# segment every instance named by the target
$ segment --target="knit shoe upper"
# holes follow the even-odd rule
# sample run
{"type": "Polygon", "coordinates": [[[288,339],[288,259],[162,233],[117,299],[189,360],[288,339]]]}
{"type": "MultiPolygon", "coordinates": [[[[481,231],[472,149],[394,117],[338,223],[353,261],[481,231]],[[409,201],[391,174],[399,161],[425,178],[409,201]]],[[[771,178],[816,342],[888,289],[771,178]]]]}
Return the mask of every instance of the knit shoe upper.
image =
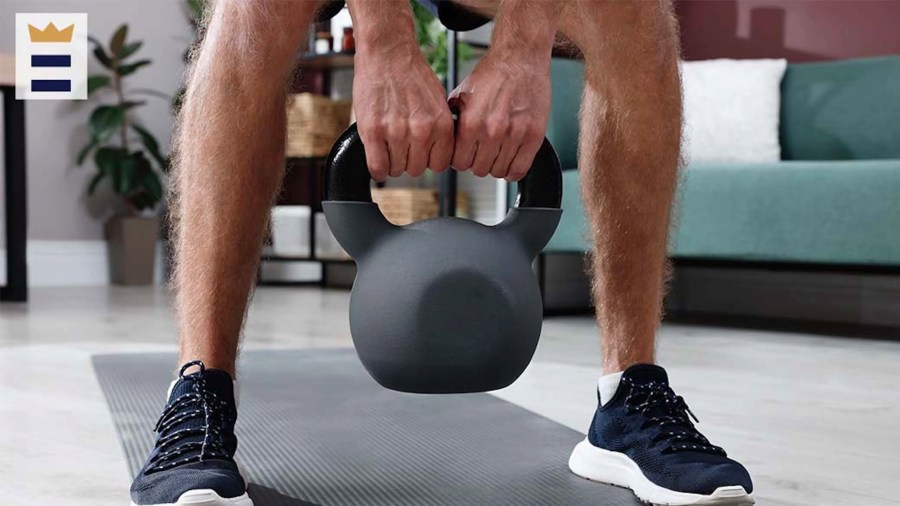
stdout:
{"type": "Polygon", "coordinates": [[[155,427],[157,438],[147,462],[135,478],[131,488],[131,496],[135,505],[175,504],[184,492],[194,490],[211,490],[225,499],[243,496],[247,488],[234,460],[237,443],[234,430],[237,415],[233,381],[230,375],[224,371],[205,368],[202,362],[194,361],[183,366],[169,396],[166,406],[155,427]],[[187,375],[183,373],[191,366],[198,366],[200,371],[187,375]]]}
{"type": "Polygon", "coordinates": [[[589,444],[602,449],[625,454],[638,465],[644,476],[657,485],[673,491],[707,495],[722,487],[742,486],[748,495],[753,490],[749,474],[741,464],[729,458],[722,448],[712,444],[693,424],[697,420],[683,399],[670,388],[666,371],[657,365],[640,364],[629,368],[624,372],[614,396],[604,405],[598,407],[588,434],[589,444]]]}

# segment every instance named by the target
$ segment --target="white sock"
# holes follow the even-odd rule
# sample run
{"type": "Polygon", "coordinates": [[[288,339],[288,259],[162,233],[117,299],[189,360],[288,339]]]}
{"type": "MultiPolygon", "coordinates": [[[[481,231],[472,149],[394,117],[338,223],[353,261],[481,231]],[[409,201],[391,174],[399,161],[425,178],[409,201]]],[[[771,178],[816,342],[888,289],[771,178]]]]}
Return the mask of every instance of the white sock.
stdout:
{"type": "Polygon", "coordinates": [[[611,400],[617,390],[621,378],[624,372],[618,372],[599,377],[598,390],[600,397],[601,406],[604,405],[611,400]]]}

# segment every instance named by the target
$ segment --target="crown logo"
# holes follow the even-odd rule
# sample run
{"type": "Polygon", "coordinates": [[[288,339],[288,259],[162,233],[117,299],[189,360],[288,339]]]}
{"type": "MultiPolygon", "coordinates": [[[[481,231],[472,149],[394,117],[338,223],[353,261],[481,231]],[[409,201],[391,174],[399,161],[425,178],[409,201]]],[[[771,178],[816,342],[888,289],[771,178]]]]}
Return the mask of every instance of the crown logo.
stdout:
{"type": "Polygon", "coordinates": [[[43,31],[30,24],[28,25],[30,38],[33,43],[67,43],[71,42],[75,25],[73,24],[60,31],[51,21],[43,31]]]}

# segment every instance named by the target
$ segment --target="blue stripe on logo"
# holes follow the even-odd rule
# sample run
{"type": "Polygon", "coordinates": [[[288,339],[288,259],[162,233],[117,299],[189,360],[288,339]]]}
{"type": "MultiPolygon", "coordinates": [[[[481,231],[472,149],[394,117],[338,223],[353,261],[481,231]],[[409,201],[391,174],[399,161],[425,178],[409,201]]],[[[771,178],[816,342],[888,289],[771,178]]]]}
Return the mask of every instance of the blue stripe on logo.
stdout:
{"type": "Polygon", "coordinates": [[[31,80],[31,92],[71,92],[71,80],[31,80]]]}
{"type": "Polygon", "coordinates": [[[71,55],[31,55],[31,67],[71,67],[71,55]]]}

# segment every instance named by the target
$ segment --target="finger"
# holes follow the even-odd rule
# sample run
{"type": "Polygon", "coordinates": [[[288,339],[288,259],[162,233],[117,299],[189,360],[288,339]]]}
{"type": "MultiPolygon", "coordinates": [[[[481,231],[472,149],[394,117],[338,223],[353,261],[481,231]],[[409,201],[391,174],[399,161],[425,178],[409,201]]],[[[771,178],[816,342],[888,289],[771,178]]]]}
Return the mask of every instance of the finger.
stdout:
{"type": "Polygon", "coordinates": [[[428,167],[433,171],[440,173],[448,169],[451,163],[454,147],[454,127],[452,117],[448,116],[439,121],[435,128],[433,136],[434,138],[430,151],[428,163],[428,167]]]}
{"type": "Polygon", "coordinates": [[[401,142],[394,141],[388,143],[388,150],[390,158],[390,166],[389,173],[391,177],[397,177],[401,175],[406,171],[408,154],[409,152],[409,144],[401,142]]]}
{"type": "Polygon", "coordinates": [[[415,119],[410,123],[409,133],[408,137],[410,142],[407,157],[406,172],[413,177],[417,177],[425,171],[428,161],[429,153],[432,143],[433,122],[431,120],[415,119]]]}
{"type": "Polygon", "coordinates": [[[480,178],[492,173],[492,169],[495,160],[499,152],[501,145],[496,140],[490,143],[490,139],[486,139],[485,142],[478,142],[476,154],[472,164],[472,173],[480,178]]]}
{"type": "Polygon", "coordinates": [[[491,176],[499,179],[508,177],[511,164],[520,146],[520,142],[516,140],[510,139],[509,141],[504,143],[493,163],[493,167],[491,171],[491,176]]]}
{"type": "Polygon", "coordinates": [[[384,141],[383,131],[379,128],[363,127],[361,124],[359,130],[360,137],[363,143],[366,156],[367,164],[371,177],[375,180],[381,182],[387,178],[389,174],[390,160],[386,142],[384,141]]]}
{"type": "Polygon", "coordinates": [[[453,167],[458,170],[465,171],[471,168],[475,157],[477,140],[479,138],[480,130],[479,126],[465,121],[465,115],[461,115],[457,128],[452,163],[453,167]]]}
{"type": "Polygon", "coordinates": [[[428,160],[428,154],[430,147],[427,140],[423,142],[419,141],[412,142],[409,147],[407,159],[406,172],[412,177],[418,177],[424,173],[428,160]]]}
{"type": "Polygon", "coordinates": [[[517,181],[521,179],[526,175],[532,164],[535,156],[543,141],[543,137],[528,136],[523,144],[519,148],[513,160],[510,165],[510,169],[507,175],[507,179],[511,181],[517,181]]]}

